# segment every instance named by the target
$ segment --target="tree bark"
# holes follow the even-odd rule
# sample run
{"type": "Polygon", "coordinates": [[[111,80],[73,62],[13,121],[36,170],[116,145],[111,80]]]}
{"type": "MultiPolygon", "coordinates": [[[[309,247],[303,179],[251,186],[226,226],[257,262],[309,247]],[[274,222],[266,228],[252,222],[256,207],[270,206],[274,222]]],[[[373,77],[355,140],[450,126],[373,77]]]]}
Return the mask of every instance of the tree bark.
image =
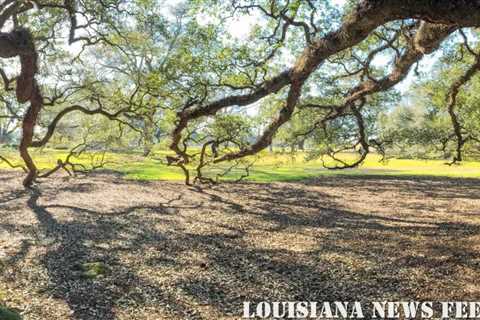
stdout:
{"type": "Polygon", "coordinates": [[[22,136],[19,148],[20,154],[26,165],[28,172],[23,182],[24,187],[30,187],[38,174],[38,170],[28,150],[32,143],[34,135],[34,129],[40,112],[43,106],[43,98],[35,78],[36,73],[38,72],[37,63],[38,58],[32,35],[27,29],[16,29],[9,33],[0,33],[0,57],[5,58],[11,58],[17,56],[20,58],[21,72],[16,81],[16,98],[19,103],[25,103],[29,101],[30,105],[24,116],[22,124],[22,136]]]}

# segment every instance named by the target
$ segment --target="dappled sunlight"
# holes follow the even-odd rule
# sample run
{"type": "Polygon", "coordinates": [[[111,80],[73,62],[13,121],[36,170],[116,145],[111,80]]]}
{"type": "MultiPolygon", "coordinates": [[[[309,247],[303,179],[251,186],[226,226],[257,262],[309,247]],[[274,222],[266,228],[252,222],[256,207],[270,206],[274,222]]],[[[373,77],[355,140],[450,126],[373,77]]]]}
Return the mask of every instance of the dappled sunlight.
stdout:
{"type": "Polygon", "coordinates": [[[176,182],[145,182],[125,181],[119,175],[104,174],[64,181],[59,180],[41,189],[12,194],[20,177],[17,173],[3,172],[1,178],[9,183],[0,186],[0,236],[7,249],[1,258],[4,279],[13,279],[5,288],[11,295],[10,303],[28,314],[49,315],[49,319],[65,319],[68,315],[80,319],[96,316],[102,319],[127,319],[132,312],[168,318],[212,319],[240,315],[243,301],[284,300],[324,300],[353,301],[474,299],[480,292],[477,286],[468,285],[479,277],[480,203],[478,182],[472,179],[385,177],[328,176],[296,183],[226,184],[220,186],[187,188],[176,182]],[[54,296],[55,310],[42,309],[43,301],[54,296]]]}

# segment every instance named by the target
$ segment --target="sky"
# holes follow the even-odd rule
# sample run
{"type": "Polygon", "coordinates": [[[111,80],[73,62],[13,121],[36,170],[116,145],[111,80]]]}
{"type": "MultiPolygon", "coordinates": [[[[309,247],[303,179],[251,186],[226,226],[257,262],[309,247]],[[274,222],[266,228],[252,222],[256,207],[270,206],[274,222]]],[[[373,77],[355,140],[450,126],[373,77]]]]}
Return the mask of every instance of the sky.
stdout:
{"type": "Polygon", "coordinates": [[[342,6],[346,3],[347,0],[332,0],[332,1],[335,5],[342,6]]]}
{"type": "MultiPolygon", "coordinates": [[[[244,16],[240,18],[233,20],[228,28],[230,34],[234,37],[240,39],[245,39],[249,34],[252,28],[258,20],[258,16],[253,14],[249,16],[244,16]]],[[[348,0],[331,0],[333,4],[340,7],[344,5],[348,0]]],[[[203,20],[204,22],[208,22],[208,18],[203,20]]]]}

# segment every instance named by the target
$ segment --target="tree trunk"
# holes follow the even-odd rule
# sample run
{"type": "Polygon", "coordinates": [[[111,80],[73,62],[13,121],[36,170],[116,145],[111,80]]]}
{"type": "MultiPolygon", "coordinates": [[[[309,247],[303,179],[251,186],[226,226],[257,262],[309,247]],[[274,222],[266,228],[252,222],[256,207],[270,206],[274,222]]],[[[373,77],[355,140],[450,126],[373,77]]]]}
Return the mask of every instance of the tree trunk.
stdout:
{"type": "Polygon", "coordinates": [[[300,151],[304,151],[305,149],[305,140],[302,140],[298,142],[298,148],[300,151]]]}

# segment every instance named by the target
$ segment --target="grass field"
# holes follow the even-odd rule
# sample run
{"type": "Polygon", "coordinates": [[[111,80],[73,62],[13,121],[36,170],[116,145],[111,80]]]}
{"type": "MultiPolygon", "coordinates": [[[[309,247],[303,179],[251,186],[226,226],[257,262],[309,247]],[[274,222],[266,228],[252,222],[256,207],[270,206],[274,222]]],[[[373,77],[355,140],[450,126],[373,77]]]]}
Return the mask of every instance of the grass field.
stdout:
{"type": "MultiPolygon", "coordinates": [[[[321,160],[305,161],[305,153],[300,153],[295,156],[287,154],[263,152],[250,171],[250,175],[246,180],[258,182],[289,181],[295,181],[323,175],[351,175],[356,176],[373,175],[396,176],[430,176],[476,178],[480,178],[480,162],[465,162],[460,165],[450,166],[446,165],[444,160],[425,160],[391,159],[386,162],[380,162],[380,156],[374,154],[369,156],[361,167],[355,169],[341,170],[330,170],[323,168],[321,160]]],[[[171,181],[184,180],[180,168],[166,166],[163,162],[166,152],[157,152],[153,156],[145,158],[136,153],[129,154],[121,153],[108,153],[105,158],[107,162],[105,168],[124,174],[126,179],[153,181],[154,180],[167,180],[171,181]]],[[[40,170],[53,167],[58,159],[63,159],[67,156],[67,152],[54,150],[33,151],[34,157],[40,170]]],[[[0,154],[5,155],[15,163],[22,163],[15,151],[0,150],[0,154]]],[[[236,169],[224,178],[228,180],[234,180],[246,172],[240,169],[236,169]]],[[[218,167],[206,170],[206,174],[213,175],[222,171],[226,167],[218,167]]],[[[79,163],[91,164],[91,156],[87,155],[79,159],[79,163]]],[[[344,154],[342,159],[353,161],[355,156],[351,154],[344,154]]],[[[9,167],[4,163],[0,163],[0,169],[6,169],[9,167]]]]}

